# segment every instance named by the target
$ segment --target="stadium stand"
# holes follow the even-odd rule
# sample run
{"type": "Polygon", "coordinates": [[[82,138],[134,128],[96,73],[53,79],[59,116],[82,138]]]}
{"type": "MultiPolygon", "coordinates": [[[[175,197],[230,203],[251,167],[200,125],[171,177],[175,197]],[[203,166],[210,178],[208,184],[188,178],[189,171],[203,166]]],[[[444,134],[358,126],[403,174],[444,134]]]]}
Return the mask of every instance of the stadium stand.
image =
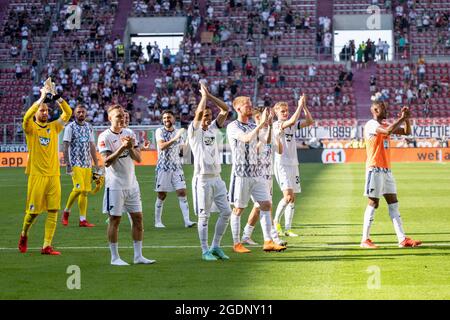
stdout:
{"type": "MultiPolygon", "coordinates": [[[[66,9],[73,2],[64,0],[30,1],[10,0],[0,2],[7,3],[0,21],[0,71],[0,107],[4,115],[1,123],[11,123],[6,132],[7,137],[14,135],[24,107],[37,91],[40,81],[51,75],[71,105],[84,102],[90,108],[89,117],[94,124],[103,124],[106,120],[104,109],[111,102],[120,102],[131,112],[133,124],[155,124],[160,122],[160,114],[166,108],[172,108],[184,126],[192,119],[199,96],[198,80],[206,81],[212,92],[221,98],[231,107],[232,99],[238,95],[249,95],[257,106],[268,106],[282,99],[288,101],[293,109],[296,104],[295,98],[304,93],[308,94],[312,113],[318,125],[350,125],[358,121],[358,108],[366,108],[370,75],[375,74],[377,91],[389,92],[388,101],[392,104],[408,103],[411,107],[417,123],[447,123],[450,118],[449,63],[444,60],[435,62],[431,58],[435,56],[448,56],[450,45],[448,23],[450,0],[439,0],[430,2],[402,1],[334,0],[327,10],[315,0],[269,1],[194,1],[180,0],[176,1],[136,0],[126,5],[127,10],[117,9],[123,4],[120,0],[106,1],[84,1],[81,30],[68,30],[66,9]],[[396,54],[392,63],[378,62],[369,64],[368,68],[355,69],[356,64],[332,63],[324,47],[332,47],[332,14],[366,14],[367,6],[373,3],[381,7],[381,13],[393,13],[396,54]],[[142,54],[145,49],[135,44],[122,50],[121,32],[127,17],[188,16],[185,38],[180,45],[180,51],[165,63],[166,49],[153,46],[149,51],[150,61],[145,61],[142,54]],[[351,81],[339,79],[351,69],[355,75],[355,86],[351,81]],[[409,66],[413,79],[404,81],[405,64],[409,66]],[[426,61],[422,70],[416,60],[420,54],[426,61]],[[429,27],[423,27],[423,19],[429,20],[429,27]],[[26,47],[21,55],[23,43],[26,47]]],[[[350,55],[355,59],[355,47],[350,55]]],[[[0,130],[1,140],[6,130],[0,130]]]]}

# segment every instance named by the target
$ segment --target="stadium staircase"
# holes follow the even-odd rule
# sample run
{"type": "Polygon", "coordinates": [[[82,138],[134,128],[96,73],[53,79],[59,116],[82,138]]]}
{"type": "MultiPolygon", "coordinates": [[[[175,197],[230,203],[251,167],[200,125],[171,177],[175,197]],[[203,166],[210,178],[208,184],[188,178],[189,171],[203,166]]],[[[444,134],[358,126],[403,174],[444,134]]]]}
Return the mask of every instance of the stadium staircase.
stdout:
{"type": "Polygon", "coordinates": [[[9,3],[9,0],[0,0],[0,25],[3,25],[3,20],[6,13],[6,9],[9,3]]]}
{"type": "Polygon", "coordinates": [[[356,114],[358,120],[365,120],[370,118],[370,98],[371,96],[369,83],[371,74],[376,75],[376,63],[369,63],[367,68],[363,68],[354,70],[353,85],[353,89],[356,101],[356,114]]]}
{"type": "Polygon", "coordinates": [[[114,17],[114,22],[112,30],[112,38],[118,37],[122,39],[124,34],[124,31],[126,27],[128,17],[132,11],[133,2],[128,0],[118,0],[118,5],[115,18],[114,17]]]}
{"type": "MultiPolygon", "coordinates": [[[[334,1],[332,0],[328,0],[326,1],[320,1],[320,6],[318,3],[317,8],[316,17],[327,17],[331,18],[332,21],[333,19],[333,5],[334,1]]],[[[329,55],[321,54],[320,57],[321,60],[330,61],[334,60],[333,59],[333,55],[331,54],[329,55]]],[[[331,30],[333,30],[333,26],[331,24],[331,30]]]]}

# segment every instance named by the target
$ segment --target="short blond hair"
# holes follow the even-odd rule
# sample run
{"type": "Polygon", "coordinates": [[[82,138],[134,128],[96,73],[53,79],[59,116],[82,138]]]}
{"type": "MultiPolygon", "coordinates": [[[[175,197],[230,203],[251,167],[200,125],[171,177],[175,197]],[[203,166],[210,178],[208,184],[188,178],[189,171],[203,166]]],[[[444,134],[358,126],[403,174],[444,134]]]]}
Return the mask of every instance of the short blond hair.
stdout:
{"type": "Polygon", "coordinates": [[[122,109],[123,111],[123,107],[121,105],[117,104],[112,104],[114,105],[109,106],[107,110],[108,115],[113,111],[118,109],[122,109]]]}
{"type": "Polygon", "coordinates": [[[277,102],[274,106],[274,110],[276,114],[281,108],[282,107],[288,107],[288,103],[284,101],[279,101],[281,102],[277,102]]]}
{"type": "Polygon", "coordinates": [[[236,97],[233,101],[233,106],[234,110],[237,110],[237,107],[240,105],[244,104],[245,102],[250,100],[250,98],[246,96],[240,96],[236,97]]]}

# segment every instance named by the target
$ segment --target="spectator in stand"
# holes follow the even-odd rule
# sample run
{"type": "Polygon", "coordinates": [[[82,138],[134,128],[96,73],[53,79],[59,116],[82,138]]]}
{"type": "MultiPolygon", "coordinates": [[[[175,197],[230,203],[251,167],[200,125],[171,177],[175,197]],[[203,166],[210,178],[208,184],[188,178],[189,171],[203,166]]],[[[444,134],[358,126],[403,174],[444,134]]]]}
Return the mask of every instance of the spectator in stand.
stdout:
{"type": "Polygon", "coordinates": [[[315,81],[317,70],[317,68],[314,63],[312,64],[308,67],[308,78],[310,82],[315,81]]]}
{"type": "Polygon", "coordinates": [[[313,94],[312,101],[312,107],[319,106],[317,107],[321,107],[321,101],[320,96],[319,94],[315,94],[314,96],[313,94]]]}

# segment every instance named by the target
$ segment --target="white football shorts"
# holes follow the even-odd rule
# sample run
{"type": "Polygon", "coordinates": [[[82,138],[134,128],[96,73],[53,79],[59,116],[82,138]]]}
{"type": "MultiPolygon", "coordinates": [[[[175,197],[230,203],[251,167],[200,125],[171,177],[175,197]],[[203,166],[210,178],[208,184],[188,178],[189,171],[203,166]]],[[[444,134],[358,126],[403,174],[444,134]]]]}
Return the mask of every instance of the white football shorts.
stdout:
{"type": "Polygon", "coordinates": [[[380,168],[369,168],[366,172],[365,187],[364,196],[372,198],[380,198],[385,194],[397,194],[396,182],[394,178],[390,169],[380,168]]]}
{"type": "Polygon", "coordinates": [[[122,216],[122,213],[126,212],[133,213],[142,212],[142,204],[140,190],[141,189],[137,188],[126,190],[110,190],[109,188],[105,188],[103,203],[103,213],[115,216],[122,216]]]}
{"type": "Polygon", "coordinates": [[[159,170],[156,175],[156,179],[155,192],[171,192],[182,189],[186,189],[186,183],[183,170],[171,171],[167,171],[159,170]]]}
{"type": "Polygon", "coordinates": [[[294,193],[300,193],[301,191],[299,169],[297,165],[293,166],[289,166],[278,164],[280,163],[274,163],[274,174],[281,191],[286,191],[284,190],[292,189],[294,193]]]}

